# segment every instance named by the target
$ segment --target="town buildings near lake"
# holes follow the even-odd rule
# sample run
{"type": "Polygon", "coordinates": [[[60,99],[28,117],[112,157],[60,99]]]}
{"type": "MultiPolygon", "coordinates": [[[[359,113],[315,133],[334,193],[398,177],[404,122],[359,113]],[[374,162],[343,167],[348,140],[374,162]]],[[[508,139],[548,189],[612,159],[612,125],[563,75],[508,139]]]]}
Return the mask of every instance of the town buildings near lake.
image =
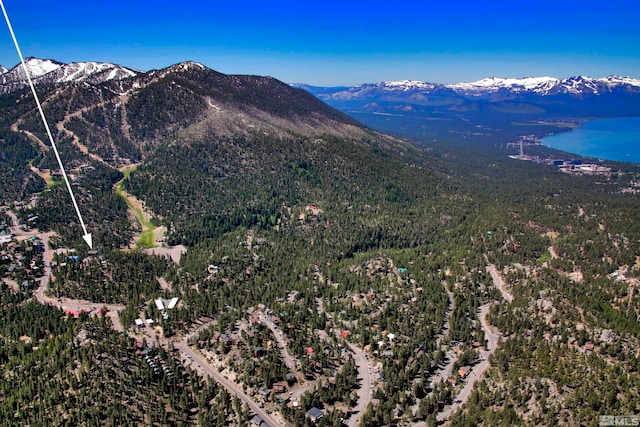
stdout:
{"type": "Polygon", "coordinates": [[[529,155],[524,153],[524,145],[539,145],[539,143],[530,139],[531,137],[527,137],[522,137],[519,142],[507,144],[507,147],[512,146],[519,146],[519,154],[515,155],[509,155],[510,158],[518,160],[531,161],[539,164],[552,165],[557,167],[561,172],[578,175],[608,175],[612,172],[611,168],[595,163],[585,163],[580,159],[575,159],[567,160],[555,158],[547,158],[535,155],[529,155]]]}

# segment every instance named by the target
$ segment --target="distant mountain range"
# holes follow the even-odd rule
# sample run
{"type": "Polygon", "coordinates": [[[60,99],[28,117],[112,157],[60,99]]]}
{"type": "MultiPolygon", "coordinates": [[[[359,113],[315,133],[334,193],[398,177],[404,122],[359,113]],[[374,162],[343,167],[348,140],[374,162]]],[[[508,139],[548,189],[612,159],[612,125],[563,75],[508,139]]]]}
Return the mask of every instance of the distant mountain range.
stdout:
{"type": "Polygon", "coordinates": [[[621,93],[640,94],[640,80],[633,79],[628,77],[610,76],[603,78],[594,78],[582,76],[577,76],[564,79],[549,77],[503,78],[490,77],[475,82],[451,84],[447,85],[409,80],[392,81],[376,83],[369,83],[348,87],[320,87],[303,84],[294,84],[293,86],[303,88],[324,100],[342,101],[347,100],[394,100],[398,98],[416,101],[428,101],[421,97],[432,95],[447,95],[496,100],[516,99],[518,95],[533,94],[541,96],[571,95],[577,97],[600,95],[617,92],[621,93]]]}
{"type": "Polygon", "coordinates": [[[576,76],[564,79],[550,77],[506,78],[491,77],[476,82],[445,85],[441,84],[406,80],[364,84],[348,87],[320,87],[298,84],[293,86],[305,89],[327,103],[346,112],[389,114],[415,114],[480,113],[527,114],[551,116],[567,116],[576,117],[601,116],[605,117],[618,116],[640,115],[640,80],[625,77],[613,76],[598,78],[576,76]]]}
{"type": "Polygon", "coordinates": [[[640,93],[640,80],[633,79],[628,77],[610,76],[603,78],[593,78],[582,76],[576,76],[564,79],[559,79],[551,77],[545,77],[512,79],[491,77],[476,82],[455,84],[445,86],[459,93],[467,95],[480,96],[499,92],[508,93],[533,93],[544,96],[564,94],[570,94],[575,96],[596,95],[617,91],[625,91],[631,93],[640,93]]]}
{"type": "MultiPolygon", "coordinates": [[[[429,104],[428,96],[457,96],[465,98],[492,100],[490,101],[514,100],[527,95],[550,96],[568,95],[579,98],[617,93],[640,95],[640,80],[627,77],[613,76],[594,78],[583,76],[561,79],[550,77],[503,78],[491,77],[477,81],[445,85],[411,80],[403,80],[361,84],[349,87],[320,87],[303,84],[293,84],[292,86],[305,89],[324,101],[353,101],[357,100],[376,101],[396,101],[400,99],[419,104],[429,104]]],[[[119,80],[145,73],[108,62],[72,62],[67,64],[53,60],[29,57],[25,60],[31,79],[38,84],[60,84],[70,82],[86,81],[94,84],[112,80],[119,80]]],[[[19,64],[10,69],[0,65],[0,86],[3,93],[11,92],[26,85],[23,66],[19,64]]]]}

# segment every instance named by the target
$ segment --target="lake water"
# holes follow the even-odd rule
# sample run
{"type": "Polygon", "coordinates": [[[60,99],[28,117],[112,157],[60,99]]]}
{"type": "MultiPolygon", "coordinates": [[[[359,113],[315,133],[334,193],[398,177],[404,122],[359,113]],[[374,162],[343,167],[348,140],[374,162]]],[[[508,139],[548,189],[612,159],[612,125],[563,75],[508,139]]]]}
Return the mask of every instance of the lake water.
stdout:
{"type": "Polygon", "coordinates": [[[640,163],[640,117],[622,118],[587,121],[581,126],[571,131],[548,136],[542,139],[542,144],[551,148],[575,154],[601,159],[640,163]]]}

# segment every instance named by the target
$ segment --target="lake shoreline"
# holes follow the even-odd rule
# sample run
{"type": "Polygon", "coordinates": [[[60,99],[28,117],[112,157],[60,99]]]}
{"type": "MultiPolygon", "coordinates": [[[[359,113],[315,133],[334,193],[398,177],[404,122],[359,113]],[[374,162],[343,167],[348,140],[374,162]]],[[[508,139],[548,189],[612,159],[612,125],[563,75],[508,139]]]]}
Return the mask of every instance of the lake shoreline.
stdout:
{"type": "Polygon", "coordinates": [[[539,142],[545,147],[587,158],[598,159],[617,162],[640,164],[640,117],[620,117],[616,118],[594,119],[586,119],[577,127],[566,132],[558,132],[545,137],[539,142]]]}

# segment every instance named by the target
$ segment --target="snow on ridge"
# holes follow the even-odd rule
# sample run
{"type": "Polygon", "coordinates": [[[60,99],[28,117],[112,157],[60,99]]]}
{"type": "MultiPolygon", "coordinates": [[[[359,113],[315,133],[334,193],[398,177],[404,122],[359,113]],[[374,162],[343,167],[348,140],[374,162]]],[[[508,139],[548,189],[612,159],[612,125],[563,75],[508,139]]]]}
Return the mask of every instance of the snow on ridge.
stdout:
{"type": "Polygon", "coordinates": [[[597,79],[596,80],[606,84],[613,85],[621,85],[619,84],[629,85],[633,86],[640,87],[640,80],[627,77],[618,76],[614,75],[611,75],[606,77],[597,79]]]}
{"type": "MultiPolygon", "coordinates": [[[[129,69],[125,68],[121,66],[112,64],[113,66],[105,79],[107,81],[117,79],[119,80],[128,78],[133,77],[137,75],[137,73],[129,69]]],[[[107,67],[106,70],[110,70],[107,67]]]]}
{"type": "Polygon", "coordinates": [[[552,77],[545,76],[543,77],[508,78],[490,77],[474,82],[451,84],[453,85],[445,85],[452,89],[472,90],[485,89],[496,89],[505,88],[514,89],[518,87],[531,90],[540,87],[549,87],[560,82],[560,80],[552,77]]]}
{"type": "Polygon", "coordinates": [[[115,68],[113,69],[112,69],[106,79],[107,80],[112,80],[116,78],[118,70],[115,68]]]}
{"type": "Polygon", "coordinates": [[[181,68],[180,69],[185,71],[190,69],[194,67],[197,67],[203,70],[207,68],[202,64],[197,62],[191,61],[185,61],[176,65],[181,68]]]}
{"type": "Polygon", "coordinates": [[[583,93],[587,90],[597,95],[602,89],[602,84],[610,88],[625,85],[640,87],[640,81],[629,77],[610,76],[603,78],[592,78],[588,76],[576,76],[563,79],[545,76],[543,77],[509,78],[502,78],[490,77],[475,82],[461,83],[446,85],[449,88],[460,91],[479,92],[493,92],[502,89],[507,89],[516,92],[528,91],[545,94],[557,88],[562,91],[572,93],[583,93]]]}
{"type": "MultiPolygon", "coordinates": [[[[56,85],[74,82],[83,82],[87,84],[95,84],[104,82],[108,80],[119,80],[136,76],[138,73],[113,63],[89,61],[85,62],[72,62],[67,64],[53,60],[28,57],[25,61],[26,68],[34,84],[52,84],[56,85]]],[[[0,74],[0,93],[6,93],[17,90],[27,84],[23,67],[21,63],[5,73],[0,74]]]]}
{"type": "MultiPolygon", "coordinates": [[[[31,78],[37,78],[44,75],[49,73],[63,66],[64,65],[60,63],[49,59],[41,59],[30,57],[24,60],[27,67],[29,73],[31,78]]],[[[20,72],[23,72],[22,64],[18,64],[16,67],[20,69],[20,72]]]]}
{"type": "Polygon", "coordinates": [[[434,87],[434,85],[426,82],[415,80],[398,80],[394,81],[390,81],[382,82],[381,85],[385,87],[392,88],[400,88],[405,90],[416,89],[430,89],[434,87]]]}
{"type": "Polygon", "coordinates": [[[111,63],[93,62],[75,62],[64,65],[64,76],[57,81],[60,82],[81,81],[89,77],[90,75],[101,72],[108,69],[116,68],[117,66],[111,63]]]}

